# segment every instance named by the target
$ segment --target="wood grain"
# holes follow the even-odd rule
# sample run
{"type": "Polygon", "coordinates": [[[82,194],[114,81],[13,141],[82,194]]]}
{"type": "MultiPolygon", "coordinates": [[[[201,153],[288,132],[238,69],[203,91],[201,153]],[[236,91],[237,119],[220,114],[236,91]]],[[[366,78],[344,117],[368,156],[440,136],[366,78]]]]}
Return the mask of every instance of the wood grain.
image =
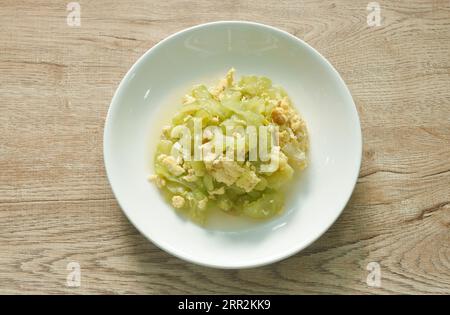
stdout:
{"type": "Polygon", "coordinates": [[[382,26],[370,28],[366,22],[368,1],[343,0],[339,1],[211,1],[81,1],[81,27],[68,27],[66,23],[66,1],[37,1],[3,0],[0,5],[0,264],[0,293],[69,293],[73,294],[130,293],[273,293],[404,294],[425,293],[450,294],[450,2],[418,0],[380,1],[382,26]],[[324,236],[304,251],[284,261],[265,267],[236,271],[210,269],[186,263],[159,250],[136,231],[123,215],[114,198],[107,182],[102,159],[102,136],[104,121],[112,94],[123,76],[136,59],[157,42],[174,32],[193,25],[210,21],[231,19],[256,21],[279,27],[305,40],[331,61],[349,86],[359,111],[364,136],[364,154],[361,172],[356,189],[342,216],[324,236]],[[75,260],[81,264],[81,288],[66,287],[67,263],[75,260]],[[368,262],[377,262],[381,265],[382,283],[379,289],[366,284],[368,262]]]}

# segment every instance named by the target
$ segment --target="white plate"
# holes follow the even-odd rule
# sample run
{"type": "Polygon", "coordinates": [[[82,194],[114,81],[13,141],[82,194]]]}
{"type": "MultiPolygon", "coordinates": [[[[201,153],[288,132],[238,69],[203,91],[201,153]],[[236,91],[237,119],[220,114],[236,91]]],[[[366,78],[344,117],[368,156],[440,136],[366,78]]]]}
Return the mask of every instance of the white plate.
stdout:
{"type": "Polygon", "coordinates": [[[246,22],[215,22],[192,27],[170,36],[147,51],[130,69],[120,84],[111,102],[104,131],[104,160],[109,180],[118,202],[129,219],[139,231],[159,247],[178,257],[197,264],[221,268],[241,268],[259,266],[281,260],[305,248],[322,235],[340,215],[351,195],[359,173],[362,151],[362,142],[359,118],[352,98],[345,84],[337,72],[327,60],[307,44],[290,34],[269,26],[246,22]],[[268,76],[275,83],[283,86],[306,121],[310,135],[310,165],[293,186],[284,214],[267,222],[257,222],[233,218],[227,215],[215,215],[207,227],[201,227],[184,218],[165,203],[157,189],[146,179],[152,168],[153,148],[159,136],[161,126],[168,121],[184,93],[195,83],[211,83],[222,77],[231,66],[237,69],[237,75],[252,74],[268,76]]]}

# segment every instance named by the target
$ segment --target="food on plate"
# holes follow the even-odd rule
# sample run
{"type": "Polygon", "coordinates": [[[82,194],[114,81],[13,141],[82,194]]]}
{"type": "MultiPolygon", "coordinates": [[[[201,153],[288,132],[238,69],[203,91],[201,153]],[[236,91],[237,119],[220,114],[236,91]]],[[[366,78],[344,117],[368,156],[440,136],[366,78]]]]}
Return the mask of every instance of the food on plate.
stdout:
{"type": "Polygon", "coordinates": [[[235,72],[232,68],[216,86],[208,87],[202,84],[194,86],[190,92],[184,96],[179,110],[173,117],[171,123],[163,128],[154,159],[154,173],[148,177],[163,193],[170,204],[177,210],[186,212],[192,220],[202,224],[206,222],[209,213],[217,209],[231,214],[260,219],[270,218],[282,212],[285,198],[283,188],[291,182],[295,173],[304,169],[307,165],[308,137],[305,122],[296,110],[284,89],[273,85],[269,78],[254,76],[243,76],[236,82],[234,78],[235,72]]]}

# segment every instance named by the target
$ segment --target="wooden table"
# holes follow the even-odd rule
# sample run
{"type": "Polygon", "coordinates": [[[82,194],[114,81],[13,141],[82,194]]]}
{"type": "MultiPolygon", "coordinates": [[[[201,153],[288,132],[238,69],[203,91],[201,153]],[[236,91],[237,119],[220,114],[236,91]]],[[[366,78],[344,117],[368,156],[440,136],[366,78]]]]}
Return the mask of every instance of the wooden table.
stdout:
{"type": "Polygon", "coordinates": [[[292,293],[375,293],[450,293],[450,1],[423,0],[380,1],[381,26],[368,26],[368,1],[267,1],[89,1],[81,0],[81,26],[69,27],[67,21],[66,1],[48,1],[2,0],[0,7],[0,293],[235,293],[239,294],[292,293]],[[140,235],[125,217],[117,204],[107,181],[103,164],[102,139],[105,117],[112,96],[120,80],[138,57],[163,38],[186,27],[205,22],[230,19],[257,21],[281,28],[303,39],[323,54],[339,71],[351,90],[361,118],[364,142],[364,153],[361,173],[353,196],[337,223],[320,239],[301,253],[276,264],[248,270],[215,270],[186,263],[161,251],[140,235]],[[69,287],[67,280],[71,261],[80,264],[81,286],[69,287]],[[378,267],[381,273],[380,287],[366,278],[378,267]]]}

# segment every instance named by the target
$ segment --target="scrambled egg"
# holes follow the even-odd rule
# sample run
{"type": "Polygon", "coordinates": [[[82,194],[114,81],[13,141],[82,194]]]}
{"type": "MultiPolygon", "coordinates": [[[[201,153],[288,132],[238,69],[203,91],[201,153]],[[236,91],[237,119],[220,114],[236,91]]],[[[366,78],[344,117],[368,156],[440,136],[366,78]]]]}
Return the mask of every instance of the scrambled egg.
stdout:
{"type": "Polygon", "coordinates": [[[225,157],[221,157],[217,159],[210,162],[205,163],[207,169],[217,182],[224,183],[228,186],[234,184],[239,177],[245,172],[244,168],[238,165],[237,161],[227,161],[225,157]]]}
{"type": "Polygon", "coordinates": [[[174,156],[170,156],[163,154],[162,154],[157,157],[158,161],[162,163],[162,165],[166,167],[170,173],[171,173],[176,176],[178,176],[184,173],[185,173],[185,169],[177,163],[177,161],[174,156]]]}
{"type": "Polygon", "coordinates": [[[185,200],[182,196],[176,195],[172,197],[172,203],[174,207],[178,209],[182,208],[185,204],[185,200]]]}

